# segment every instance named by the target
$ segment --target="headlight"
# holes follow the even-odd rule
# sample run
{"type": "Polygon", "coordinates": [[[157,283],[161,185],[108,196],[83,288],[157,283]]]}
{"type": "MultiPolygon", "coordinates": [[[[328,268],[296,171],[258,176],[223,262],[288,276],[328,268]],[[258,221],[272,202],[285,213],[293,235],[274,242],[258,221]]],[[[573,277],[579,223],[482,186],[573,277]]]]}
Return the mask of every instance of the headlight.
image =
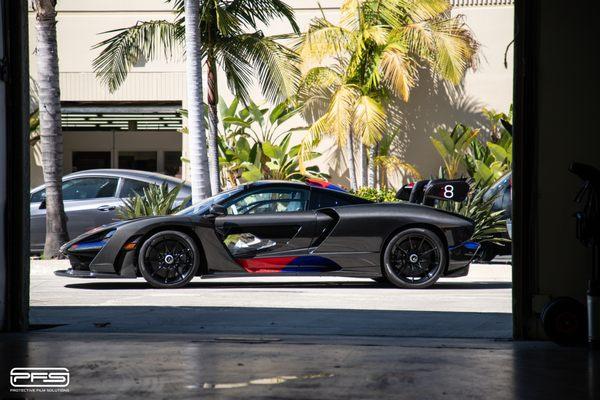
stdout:
{"type": "Polygon", "coordinates": [[[117,231],[114,229],[107,232],[101,232],[100,234],[92,236],[87,238],[82,241],[75,243],[68,247],[67,251],[91,251],[98,250],[102,249],[114,234],[117,231]]]}

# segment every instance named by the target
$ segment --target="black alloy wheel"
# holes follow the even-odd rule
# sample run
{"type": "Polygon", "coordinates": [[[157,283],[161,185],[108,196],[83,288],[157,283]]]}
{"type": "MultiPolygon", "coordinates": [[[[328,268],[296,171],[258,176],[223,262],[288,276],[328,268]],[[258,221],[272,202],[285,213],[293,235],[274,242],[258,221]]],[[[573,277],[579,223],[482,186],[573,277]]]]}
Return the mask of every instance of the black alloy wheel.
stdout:
{"type": "Polygon", "coordinates": [[[427,229],[421,228],[410,228],[399,233],[390,240],[384,252],[384,272],[390,282],[401,288],[426,288],[435,284],[441,275],[447,262],[447,254],[442,241],[437,234],[427,229]]]}
{"type": "Polygon", "coordinates": [[[200,263],[200,254],[197,246],[193,240],[187,235],[178,231],[163,231],[157,233],[145,240],[140,250],[138,259],[139,263],[140,271],[147,282],[157,288],[177,288],[182,287],[189,283],[197,273],[200,263]]]}

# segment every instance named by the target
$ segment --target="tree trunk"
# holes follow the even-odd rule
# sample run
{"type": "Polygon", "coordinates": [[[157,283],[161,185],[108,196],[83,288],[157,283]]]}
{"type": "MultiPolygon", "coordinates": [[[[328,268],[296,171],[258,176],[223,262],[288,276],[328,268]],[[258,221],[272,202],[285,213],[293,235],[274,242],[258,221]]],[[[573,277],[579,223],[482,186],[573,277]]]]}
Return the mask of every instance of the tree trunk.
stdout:
{"type": "Polygon", "coordinates": [[[368,177],[367,182],[368,180],[368,187],[371,188],[375,188],[376,184],[376,168],[375,159],[377,155],[377,145],[374,145],[369,148],[369,160],[368,177]]]}
{"type": "Polygon", "coordinates": [[[349,172],[350,184],[352,190],[356,190],[358,185],[357,184],[356,169],[355,165],[354,142],[354,133],[351,127],[349,131],[349,136],[347,141],[348,161],[348,168],[349,172]]]}
{"type": "Polygon", "coordinates": [[[361,176],[357,177],[358,183],[358,187],[363,187],[367,186],[367,171],[369,163],[367,156],[366,146],[362,142],[362,140],[358,140],[358,157],[360,164],[360,175],[361,176]]]}
{"type": "Polygon", "coordinates": [[[44,181],[46,186],[46,233],[44,251],[44,258],[54,258],[60,256],[60,246],[68,241],[68,236],[63,202],[62,185],[63,144],[61,122],[61,112],[59,78],[56,32],[56,21],[55,0],[35,0],[33,4],[36,14],[38,80],[39,92],[40,139],[42,151],[42,165],[44,181]]]}
{"type": "Polygon", "coordinates": [[[209,127],[208,144],[210,156],[209,157],[209,165],[212,194],[214,195],[220,192],[220,177],[219,160],[218,137],[218,83],[216,65],[216,61],[212,53],[207,56],[208,76],[207,82],[208,86],[207,98],[209,110],[209,127]]]}
{"type": "Polygon", "coordinates": [[[187,85],[189,142],[188,147],[191,170],[192,201],[194,205],[211,194],[205,126],[204,121],[202,68],[199,19],[199,0],[185,0],[185,26],[187,85]]]}

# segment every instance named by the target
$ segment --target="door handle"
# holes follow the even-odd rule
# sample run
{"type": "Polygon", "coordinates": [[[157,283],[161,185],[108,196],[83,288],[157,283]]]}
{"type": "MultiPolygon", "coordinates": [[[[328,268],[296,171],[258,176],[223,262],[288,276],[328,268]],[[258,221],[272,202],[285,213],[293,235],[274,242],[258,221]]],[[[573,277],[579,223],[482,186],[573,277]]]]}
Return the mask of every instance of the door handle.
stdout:
{"type": "Polygon", "coordinates": [[[102,205],[97,208],[97,210],[102,212],[106,212],[110,211],[115,210],[116,206],[102,205]]]}

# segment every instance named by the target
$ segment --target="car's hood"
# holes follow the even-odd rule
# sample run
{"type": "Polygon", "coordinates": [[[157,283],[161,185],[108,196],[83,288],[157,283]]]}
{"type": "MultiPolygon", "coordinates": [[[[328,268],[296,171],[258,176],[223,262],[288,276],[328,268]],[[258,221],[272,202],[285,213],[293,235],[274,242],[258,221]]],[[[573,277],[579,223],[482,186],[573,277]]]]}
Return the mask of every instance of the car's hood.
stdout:
{"type": "Polygon", "coordinates": [[[72,244],[80,242],[92,237],[96,236],[102,232],[107,232],[111,230],[116,229],[135,222],[152,218],[158,218],[160,217],[151,216],[149,217],[145,217],[127,220],[118,221],[96,227],[76,237],[68,242],[62,246],[60,250],[64,253],[64,250],[68,249],[72,244]]]}

